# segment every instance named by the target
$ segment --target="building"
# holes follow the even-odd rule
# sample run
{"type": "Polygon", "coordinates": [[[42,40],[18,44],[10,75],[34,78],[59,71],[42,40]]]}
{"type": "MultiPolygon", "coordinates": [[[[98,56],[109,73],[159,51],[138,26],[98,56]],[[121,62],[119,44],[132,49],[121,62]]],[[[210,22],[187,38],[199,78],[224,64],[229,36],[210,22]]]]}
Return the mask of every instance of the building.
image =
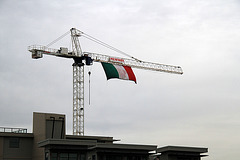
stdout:
{"type": "Polygon", "coordinates": [[[0,160],[146,160],[150,159],[171,160],[200,160],[201,154],[207,152],[207,148],[178,147],[171,146],[159,148],[155,145],[143,145],[115,143],[119,141],[112,137],[94,136],[84,136],[66,135],[65,120],[65,115],[60,114],[40,113],[33,113],[33,133],[27,133],[27,129],[11,128],[0,128],[0,160]],[[160,153],[160,155],[156,155],[155,153],[160,153]]]}
{"type": "Polygon", "coordinates": [[[159,159],[162,160],[201,160],[201,157],[208,156],[206,155],[202,155],[202,153],[204,153],[208,152],[208,149],[206,148],[189,147],[171,146],[167,146],[165,147],[159,148],[155,151],[158,153],[160,153],[159,159]]]}

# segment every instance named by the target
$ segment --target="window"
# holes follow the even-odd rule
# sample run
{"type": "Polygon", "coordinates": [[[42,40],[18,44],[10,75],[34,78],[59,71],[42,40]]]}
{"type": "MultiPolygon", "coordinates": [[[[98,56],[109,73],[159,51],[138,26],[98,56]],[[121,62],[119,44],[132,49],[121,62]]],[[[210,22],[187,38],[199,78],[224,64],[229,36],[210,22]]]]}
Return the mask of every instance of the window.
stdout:
{"type": "Polygon", "coordinates": [[[77,154],[75,153],[70,153],[69,156],[69,160],[77,160],[77,154]]]}
{"type": "Polygon", "coordinates": [[[57,160],[58,158],[58,157],[57,153],[51,153],[51,160],[57,160]]]}
{"type": "Polygon", "coordinates": [[[86,155],[84,154],[80,154],[80,160],[86,160],[86,155]]]}
{"type": "Polygon", "coordinates": [[[178,160],[192,160],[192,158],[188,157],[178,157],[178,160]]]}
{"type": "Polygon", "coordinates": [[[122,160],[123,159],[122,156],[118,155],[106,155],[106,160],[122,160]]]}
{"type": "MultiPolygon", "coordinates": [[[[49,159],[54,160],[78,160],[78,154],[76,153],[60,153],[52,152],[51,154],[51,158],[49,159]]],[[[80,160],[85,160],[85,155],[80,154],[80,156],[79,154],[80,160]],[[81,159],[82,158],[84,159],[81,159]]]]}
{"type": "Polygon", "coordinates": [[[61,153],[60,156],[60,160],[68,160],[68,153],[61,153]]]}
{"type": "Polygon", "coordinates": [[[145,160],[148,159],[144,156],[129,156],[128,155],[127,160],[145,160]]]}
{"type": "Polygon", "coordinates": [[[9,148],[19,148],[19,140],[20,142],[19,138],[10,138],[9,141],[9,148]]]}
{"type": "MultiPolygon", "coordinates": [[[[60,160],[78,160],[77,157],[78,157],[77,153],[61,153],[59,154],[60,160]]],[[[57,160],[57,156],[56,155],[56,160],[57,160]]]]}

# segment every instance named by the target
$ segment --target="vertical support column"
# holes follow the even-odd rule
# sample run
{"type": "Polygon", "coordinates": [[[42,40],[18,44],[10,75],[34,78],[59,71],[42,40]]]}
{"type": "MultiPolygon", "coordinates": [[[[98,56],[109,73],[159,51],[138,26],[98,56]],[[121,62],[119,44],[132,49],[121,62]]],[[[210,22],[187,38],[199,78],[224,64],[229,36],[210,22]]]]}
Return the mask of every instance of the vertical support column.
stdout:
{"type": "Polygon", "coordinates": [[[84,135],[84,63],[82,63],[82,53],[78,37],[81,36],[82,32],[73,28],[70,30],[71,32],[73,55],[80,57],[76,59],[73,60],[75,61],[73,65],[73,135],[84,135]]]}
{"type": "Polygon", "coordinates": [[[73,69],[73,135],[84,135],[84,66],[82,65],[78,65],[75,63],[74,62],[73,69]]]}

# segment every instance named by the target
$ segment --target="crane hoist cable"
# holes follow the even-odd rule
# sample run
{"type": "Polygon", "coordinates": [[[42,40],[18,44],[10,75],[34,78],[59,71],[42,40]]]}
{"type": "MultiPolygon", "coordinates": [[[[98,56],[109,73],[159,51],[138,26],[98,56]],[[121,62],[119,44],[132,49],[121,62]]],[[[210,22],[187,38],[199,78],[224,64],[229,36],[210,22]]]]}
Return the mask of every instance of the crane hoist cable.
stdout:
{"type": "Polygon", "coordinates": [[[90,84],[90,79],[91,71],[90,70],[88,71],[89,77],[89,107],[90,105],[90,99],[91,101],[90,96],[90,89],[91,91],[90,84]]]}

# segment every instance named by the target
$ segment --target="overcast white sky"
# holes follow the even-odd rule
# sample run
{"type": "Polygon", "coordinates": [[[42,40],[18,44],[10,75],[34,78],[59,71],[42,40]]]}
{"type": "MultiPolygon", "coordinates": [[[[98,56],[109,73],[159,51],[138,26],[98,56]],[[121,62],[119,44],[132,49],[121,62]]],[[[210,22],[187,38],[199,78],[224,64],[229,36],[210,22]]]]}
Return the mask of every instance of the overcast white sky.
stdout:
{"type": "MultiPolygon", "coordinates": [[[[86,73],[91,69],[91,106],[88,105],[88,75],[85,76],[86,101],[85,110],[85,135],[94,135],[112,136],[126,143],[155,144],[159,146],[174,145],[204,147],[209,148],[209,156],[206,160],[218,160],[235,159],[239,158],[240,142],[240,100],[239,96],[240,66],[240,0],[234,0],[144,0],[100,0],[74,0],[70,1],[42,0],[0,0],[0,109],[0,126],[9,127],[22,127],[32,131],[32,112],[50,112],[66,114],[67,118],[67,133],[72,135],[72,60],[46,56],[42,59],[36,60],[31,59],[31,53],[27,51],[27,46],[35,44],[46,45],[74,27],[103,41],[137,58],[142,60],[166,64],[179,65],[183,68],[184,74],[178,75],[135,69],[138,85],[131,81],[113,80],[107,81],[101,65],[97,62],[90,68],[86,68],[86,73]]],[[[80,39],[83,51],[87,51],[120,56],[93,43],[80,39]]],[[[51,47],[70,46],[70,36],[51,47]]]]}

